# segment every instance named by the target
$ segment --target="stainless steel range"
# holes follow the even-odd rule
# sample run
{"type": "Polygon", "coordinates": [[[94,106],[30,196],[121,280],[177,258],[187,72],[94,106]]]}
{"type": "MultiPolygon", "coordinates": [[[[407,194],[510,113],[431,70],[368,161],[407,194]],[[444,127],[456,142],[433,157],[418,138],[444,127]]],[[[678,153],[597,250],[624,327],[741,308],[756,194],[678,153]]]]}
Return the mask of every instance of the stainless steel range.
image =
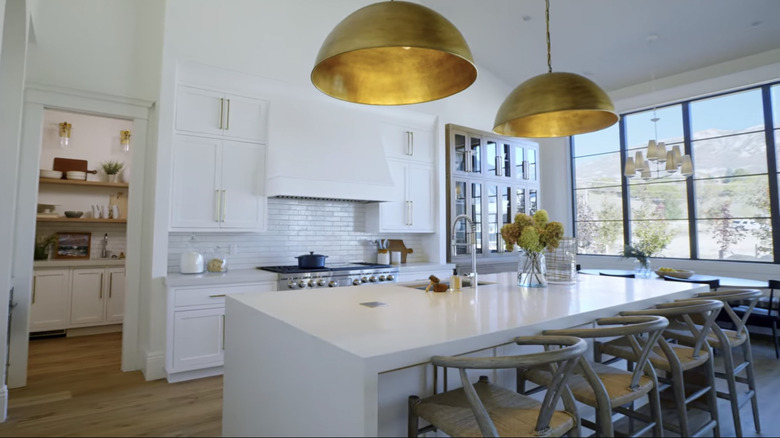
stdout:
{"type": "Polygon", "coordinates": [[[257,268],[279,274],[278,285],[278,290],[352,286],[359,286],[365,284],[376,284],[397,282],[399,268],[395,266],[366,263],[350,263],[341,265],[337,264],[315,269],[301,268],[295,265],[289,266],[265,266],[257,268]]]}

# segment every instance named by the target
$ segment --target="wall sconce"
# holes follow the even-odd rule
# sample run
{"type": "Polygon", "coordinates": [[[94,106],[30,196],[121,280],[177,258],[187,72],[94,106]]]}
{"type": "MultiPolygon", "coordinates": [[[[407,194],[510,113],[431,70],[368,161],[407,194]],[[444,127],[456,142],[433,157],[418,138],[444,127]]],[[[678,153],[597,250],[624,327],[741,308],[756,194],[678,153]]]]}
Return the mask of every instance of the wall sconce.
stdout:
{"type": "Polygon", "coordinates": [[[120,143],[123,152],[129,152],[130,149],[131,131],[127,130],[121,130],[120,133],[120,143]]]}
{"type": "Polygon", "coordinates": [[[59,125],[59,129],[60,145],[63,149],[69,145],[69,141],[71,136],[71,129],[72,125],[66,122],[61,122],[59,125]]]}

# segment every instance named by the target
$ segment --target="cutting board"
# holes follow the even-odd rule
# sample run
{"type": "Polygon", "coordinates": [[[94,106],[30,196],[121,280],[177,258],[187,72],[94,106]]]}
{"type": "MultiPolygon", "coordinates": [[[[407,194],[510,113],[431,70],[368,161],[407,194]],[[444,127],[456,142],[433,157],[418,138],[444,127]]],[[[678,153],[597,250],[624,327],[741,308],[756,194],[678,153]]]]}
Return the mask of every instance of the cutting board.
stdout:
{"type": "Polygon", "coordinates": [[[402,240],[392,240],[392,239],[388,241],[388,248],[390,252],[398,251],[401,252],[401,263],[405,264],[407,259],[407,255],[413,253],[413,248],[407,248],[402,240]]]}
{"type": "Polygon", "coordinates": [[[66,158],[55,157],[53,161],[53,170],[58,171],[62,171],[63,177],[61,178],[66,178],[66,172],[71,171],[76,171],[87,172],[88,162],[87,160],[70,159],[66,158]]]}
{"type": "Polygon", "coordinates": [[[127,219],[128,197],[122,192],[117,192],[116,194],[110,195],[109,200],[109,211],[113,205],[116,205],[119,211],[119,217],[113,219],[127,219]]]}

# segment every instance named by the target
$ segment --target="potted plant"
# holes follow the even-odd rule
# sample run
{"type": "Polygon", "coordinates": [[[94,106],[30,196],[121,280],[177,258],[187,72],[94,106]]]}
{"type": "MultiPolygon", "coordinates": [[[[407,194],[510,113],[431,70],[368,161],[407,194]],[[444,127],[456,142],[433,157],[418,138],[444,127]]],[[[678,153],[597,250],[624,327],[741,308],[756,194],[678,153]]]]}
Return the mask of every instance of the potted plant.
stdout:
{"type": "Polygon", "coordinates": [[[53,234],[46,236],[37,236],[34,248],[34,260],[47,260],[52,246],[57,240],[57,234],[53,234]]]}
{"type": "Polygon", "coordinates": [[[117,182],[118,174],[123,168],[123,163],[116,161],[107,161],[100,164],[108,177],[108,182],[117,182]]]}
{"type": "Polygon", "coordinates": [[[519,212],[514,218],[514,222],[504,225],[501,230],[507,252],[513,251],[516,244],[520,248],[521,258],[518,268],[518,285],[524,287],[547,287],[546,269],[543,251],[547,249],[553,249],[557,248],[564,232],[562,223],[549,220],[546,210],[539,210],[532,216],[519,212]]]}

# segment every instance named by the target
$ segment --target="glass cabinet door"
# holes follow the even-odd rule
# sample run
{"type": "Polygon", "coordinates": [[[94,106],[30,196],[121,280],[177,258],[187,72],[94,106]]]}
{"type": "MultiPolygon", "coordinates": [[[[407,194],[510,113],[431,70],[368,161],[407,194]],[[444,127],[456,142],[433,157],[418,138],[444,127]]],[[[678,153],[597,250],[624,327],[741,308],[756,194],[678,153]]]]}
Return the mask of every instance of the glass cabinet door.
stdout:
{"type": "Polygon", "coordinates": [[[482,153],[481,138],[477,137],[470,137],[470,150],[471,166],[469,170],[466,170],[474,173],[482,173],[482,159],[481,157],[482,153]]]}
{"type": "Polygon", "coordinates": [[[527,179],[531,181],[538,181],[537,170],[537,155],[535,150],[531,149],[527,149],[526,152],[528,171],[527,179]]]}
{"type": "MultiPolygon", "coordinates": [[[[456,181],[454,185],[455,189],[455,196],[453,200],[453,204],[454,212],[453,219],[459,215],[466,214],[473,220],[476,227],[476,245],[478,254],[482,253],[482,216],[483,188],[481,184],[462,181],[456,181]]],[[[454,227],[454,237],[456,245],[455,250],[455,255],[463,255],[470,254],[470,242],[467,236],[471,232],[469,224],[464,220],[459,220],[454,227]]]]}
{"type": "Polygon", "coordinates": [[[460,172],[466,172],[467,151],[466,142],[466,136],[462,134],[455,133],[453,137],[454,142],[453,153],[453,170],[460,172]]]}

